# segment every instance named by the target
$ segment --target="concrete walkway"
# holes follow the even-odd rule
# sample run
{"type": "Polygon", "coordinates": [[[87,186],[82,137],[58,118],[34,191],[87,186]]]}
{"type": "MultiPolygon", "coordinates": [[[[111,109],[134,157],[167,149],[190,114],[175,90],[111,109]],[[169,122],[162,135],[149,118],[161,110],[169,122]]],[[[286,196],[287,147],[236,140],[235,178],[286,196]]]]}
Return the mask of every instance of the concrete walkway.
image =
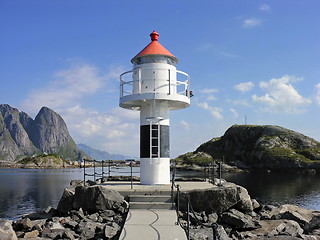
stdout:
{"type": "MultiPolygon", "coordinates": [[[[143,209],[130,209],[128,213],[126,221],[119,240],[160,240],[183,240],[187,239],[185,232],[180,226],[176,224],[177,220],[176,210],[149,209],[151,210],[143,209]]],[[[131,190],[131,182],[109,182],[105,184],[110,188],[118,191],[125,196],[135,194],[144,194],[148,192],[154,192],[171,194],[171,185],[142,185],[138,182],[134,182],[131,190]]],[[[207,189],[215,187],[210,182],[175,182],[179,184],[182,191],[188,191],[198,189],[207,189]]]]}
{"type": "Polygon", "coordinates": [[[149,210],[138,209],[134,209],[129,211],[124,228],[119,239],[122,240],[157,240],[161,239],[166,240],[182,240],[187,239],[186,235],[183,229],[178,225],[176,225],[177,217],[175,210],[163,210],[159,209],[149,210]]]}

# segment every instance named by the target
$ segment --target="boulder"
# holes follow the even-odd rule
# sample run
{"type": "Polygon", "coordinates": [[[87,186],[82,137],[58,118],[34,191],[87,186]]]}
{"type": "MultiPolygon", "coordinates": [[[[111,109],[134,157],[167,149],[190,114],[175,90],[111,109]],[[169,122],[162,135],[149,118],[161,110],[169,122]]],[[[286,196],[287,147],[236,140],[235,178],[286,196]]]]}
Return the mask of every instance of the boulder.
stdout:
{"type": "Polygon", "coordinates": [[[239,210],[245,212],[251,212],[253,209],[251,199],[246,189],[240,186],[233,184],[228,183],[220,187],[215,186],[210,189],[199,190],[195,190],[187,192],[181,192],[180,203],[180,208],[182,211],[186,211],[187,207],[188,194],[194,211],[199,212],[205,211],[206,212],[216,212],[218,215],[221,214],[227,210],[235,207],[239,210]]]}
{"type": "Polygon", "coordinates": [[[29,214],[23,217],[24,218],[29,218],[30,220],[43,219],[47,219],[52,217],[56,215],[57,213],[55,208],[54,210],[54,208],[50,206],[46,208],[41,210],[34,213],[29,214]]]}
{"type": "Polygon", "coordinates": [[[117,234],[120,229],[120,226],[114,222],[109,225],[107,225],[105,226],[104,235],[107,239],[111,239],[117,234]]]}
{"type": "Polygon", "coordinates": [[[57,210],[62,213],[66,213],[73,209],[73,205],[74,197],[75,192],[70,189],[71,188],[66,188],[63,193],[58,204],[57,210]]]}
{"type": "Polygon", "coordinates": [[[218,215],[215,213],[211,213],[209,214],[208,215],[208,221],[209,223],[213,223],[217,222],[218,218],[218,215]]]}
{"type": "Polygon", "coordinates": [[[259,228],[261,227],[258,222],[254,221],[251,216],[246,215],[239,211],[235,209],[232,209],[226,212],[221,215],[221,221],[226,224],[234,228],[239,229],[252,229],[259,228]]]}
{"type": "Polygon", "coordinates": [[[80,207],[84,210],[90,212],[94,212],[102,210],[113,209],[118,209],[125,201],[123,196],[119,192],[112,189],[109,189],[105,186],[96,185],[88,187],[80,186],[76,187],[75,192],[73,204],[73,209],[79,209],[80,207]]]}
{"type": "MultiPolygon", "coordinates": [[[[320,215],[317,215],[313,216],[313,217],[310,222],[309,222],[304,226],[304,230],[308,233],[312,233],[314,229],[320,229],[320,215]]],[[[320,236],[320,233],[319,234],[320,236]]]]}
{"type": "Polygon", "coordinates": [[[218,225],[216,225],[214,230],[215,238],[213,239],[220,240],[231,240],[223,227],[224,226],[218,225]]]}
{"type": "Polygon", "coordinates": [[[32,221],[28,218],[23,218],[25,219],[17,220],[14,225],[14,230],[17,231],[31,231],[34,225],[32,221]]]}
{"type": "Polygon", "coordinates": [[[37,238],[39,235],[39,231],[38,230],[34,230],[30,232],[26,232],[24,235],[24,238],[37,238]]]}
{"type": "Polygon", "coordinates": [[[280,224],[272,231],[268,234],[268,236],[287,235],[287,236],[298,237],[302,236],[303,232],[303,230],[299,225],[297,222],[290,220],[285,220],[280,224]]]}
{"type": "Polygon", "coordinates": [[[46,228],[42,231],[42,235],[40,235],[44,238],[55,239],[63,239],[63,238],[65,231],[64,229],[54,229],[46,228]]]}
{"type": "Polygon", "coordinates": [[[15,232],[12,227],[12,221],[0,218],[0,239],[3,240],[18,240],[18,239],[15,232]]]}

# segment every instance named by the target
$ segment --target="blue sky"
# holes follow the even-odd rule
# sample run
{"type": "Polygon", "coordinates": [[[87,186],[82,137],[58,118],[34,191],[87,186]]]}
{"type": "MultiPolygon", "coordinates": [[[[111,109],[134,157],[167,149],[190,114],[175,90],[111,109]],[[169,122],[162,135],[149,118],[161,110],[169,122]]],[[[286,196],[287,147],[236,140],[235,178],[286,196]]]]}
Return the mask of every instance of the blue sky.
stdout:
{"type": "Polygon", "coordinates": [[[77,143],[82,143],[108,152],[139,156],[139,113],[118,108],[119,94],[119,76],[122,72],[133,69],[130,60],[151,41],[149,35],[154,29],[160,34],[159,42],[179,59],[177,68],[189,74],[194,95],[189,108],[171,112],[171,157],[194,150],[202,143],[214,137],[221,136],[232,124],[244,124],[246,118],[248,124],[266,124],[279,125],[302,133],[320,141],[320,13],[320,2],[316,0],[269,0],[263,1],[241,0],[202,0],[198,1],[176,0],[151,1],[65,0],[0,0],[0,76],[1,86],[0,103],[6,103],[34,117],[42,106],[50,107],[64,118],[71,134],[77,143]]]}

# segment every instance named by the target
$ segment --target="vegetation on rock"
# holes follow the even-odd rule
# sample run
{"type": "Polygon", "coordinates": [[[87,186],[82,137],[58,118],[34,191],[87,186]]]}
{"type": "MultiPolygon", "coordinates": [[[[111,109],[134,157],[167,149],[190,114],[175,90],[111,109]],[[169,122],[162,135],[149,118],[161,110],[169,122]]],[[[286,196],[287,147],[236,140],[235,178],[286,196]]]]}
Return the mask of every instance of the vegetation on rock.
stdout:
{"type": "Polygon", "coordinates": [[[269,125],[234,125],[228,129],[222,137],[218,138],[214,138],[200,145],[194,152],[179,156],[176,160],[181,163],[202,165],[209,157],[201,157],[205,154],[211,155],[212,159],[220,161],[223,159],[226,163],[243,168],[268,168],[275,169],[298,168],[320,168],[320,143],[313,139],[302,134],[282,127],[269,125]]]}

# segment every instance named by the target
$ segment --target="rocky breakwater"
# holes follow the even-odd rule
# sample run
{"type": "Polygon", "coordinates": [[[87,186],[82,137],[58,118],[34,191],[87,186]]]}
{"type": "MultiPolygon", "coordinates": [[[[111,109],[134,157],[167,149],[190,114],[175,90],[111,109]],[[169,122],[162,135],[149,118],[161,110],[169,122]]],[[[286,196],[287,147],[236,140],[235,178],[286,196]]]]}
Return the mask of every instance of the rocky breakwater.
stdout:
{"type": "Polygon", "coordinates": [[[81,184],[81,181],[72,181],[70,187],[65,189],[58,205],[57,209],[50,207],[39,212],[30,214],[20,220],[14,221],[0,219],[0,239],[26,239],[30,238],[39,239],[118,239],[128,211],[129,205],[124,198],[119,192],[110,189],[106,186],[96,185],[90,186],[81,184]]]}
{"type": "Polygon", "coordinates": [[[194,212],[190,211],[189,217],[191,224],[190,235],[190,239],[196,240],[213,239],[225,240],[236,239],[320,239],[320,212],[312,210],[305,209],[292,205],[273,206],[260,204],[255,199],[251,199],[246,189],[240,186],[230,183],[223,183],[222,186],[215,186],[210,189],[181,192],[179,201],[180,205],[180,210],[181,224],[186,226],[188,217],[187,210],[188,198],[190,203],[189,208],[194,212]]]}

